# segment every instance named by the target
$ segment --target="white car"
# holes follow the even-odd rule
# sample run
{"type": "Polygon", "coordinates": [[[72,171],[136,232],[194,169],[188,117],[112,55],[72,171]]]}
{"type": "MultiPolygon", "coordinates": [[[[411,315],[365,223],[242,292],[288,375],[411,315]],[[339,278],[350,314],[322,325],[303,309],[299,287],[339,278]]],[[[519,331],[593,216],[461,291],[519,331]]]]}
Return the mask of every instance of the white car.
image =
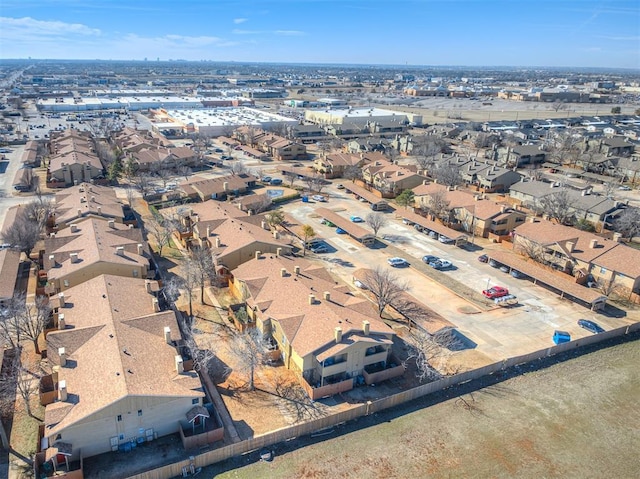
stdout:
{"type": "Polygon", "coordinates": [[[394,267],[402,267],[409,266],[409,265],[408,261],[402,258],[398,257],[393,257],[388,259],[388,264],[394,267]]]}
{"type": "Polygon", "coordinates": [[[325,197],[321,195],[313,195],[312,198],[314,201],[321,202],[325,202],[327,201],[325,197]]]}

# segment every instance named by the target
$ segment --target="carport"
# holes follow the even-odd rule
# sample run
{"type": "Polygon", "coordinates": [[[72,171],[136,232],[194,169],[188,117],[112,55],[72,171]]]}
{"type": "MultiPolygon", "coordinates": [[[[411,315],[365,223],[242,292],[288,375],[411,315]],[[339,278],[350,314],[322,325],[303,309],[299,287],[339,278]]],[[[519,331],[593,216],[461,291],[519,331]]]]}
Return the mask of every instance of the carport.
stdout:
{"type": "Polygon", "coordinates": [[[514,269],[532,278],[534,284],[541,283],[559,292],[561,298],[567,297],[590,308],[592,310],[599,310],[605,307],[607,296],[596,290],[585,287],[577,283],[570,281],[559,276],[553,272],[545,269],[533,261],[526,261],[515,254],[503,251],[490,251],[486,253],[489,258],[508,267],[510,272],[514,269]]]}
{"type": "Polygon", "coordinates": [[[366,200],[370,205],[372,210],[377,211],[382,211],[390,209],[387,201],[379,197],[366,189],[361,187],[354,184],[348,184],[343,186],[345,186],[345,190],[357,196],[366,200]]]}
{"type": "Polygon", "coordinates": [[[439,222],[431,220],[408,210],[402,212],[402,217],[426,230],[435,232],[438,236],[444,236],[453,240],[456,246],[459,246],[467,242],[467,235],[451,228],[450,228],[439,222]]]}
{"type": "Polygon", "coordinates": [[[351,237],[366,246],[372,246],[375,242],[375,236],[360,226],[347,219],[340,216],[336,213],[326,208],[318,208],[314,211],[324,219],[332,223],[346,232],[351,237]]]}

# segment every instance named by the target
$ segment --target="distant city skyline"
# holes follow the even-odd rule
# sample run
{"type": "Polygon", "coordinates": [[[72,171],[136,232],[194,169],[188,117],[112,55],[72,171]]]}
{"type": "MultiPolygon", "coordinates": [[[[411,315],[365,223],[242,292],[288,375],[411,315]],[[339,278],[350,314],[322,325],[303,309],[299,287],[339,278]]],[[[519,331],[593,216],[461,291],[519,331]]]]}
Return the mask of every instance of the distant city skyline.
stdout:
{"type": "Polygon", "coordinates": [[[108,0],[2,0],[0,7],[0,58],[136,60],[197,60],[249,62],[408,65],[523,66],[622,68],[640,69],[640,9],[635,1],[617,0],[322,0],[193,0],[189,2],[108,0]]]}

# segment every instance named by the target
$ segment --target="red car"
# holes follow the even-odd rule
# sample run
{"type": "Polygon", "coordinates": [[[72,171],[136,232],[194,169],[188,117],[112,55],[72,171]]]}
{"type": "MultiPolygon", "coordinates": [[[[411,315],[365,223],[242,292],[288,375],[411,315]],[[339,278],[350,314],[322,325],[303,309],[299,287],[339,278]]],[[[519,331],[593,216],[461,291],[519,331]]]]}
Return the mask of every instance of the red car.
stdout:
{"type": "Polygon", "coordinates": [[[505,296],[509,294],[509,292],[507,288],[499,286],[495,286],[481,292],[484,296],[490,299],[493,299],[505,296]]]}

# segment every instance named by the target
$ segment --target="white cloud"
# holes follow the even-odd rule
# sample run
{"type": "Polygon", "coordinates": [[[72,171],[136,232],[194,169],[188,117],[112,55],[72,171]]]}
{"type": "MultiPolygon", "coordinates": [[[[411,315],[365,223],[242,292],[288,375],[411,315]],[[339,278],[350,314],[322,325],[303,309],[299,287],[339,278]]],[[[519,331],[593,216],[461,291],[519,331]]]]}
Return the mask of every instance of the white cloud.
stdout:
{"type": "Polygon", "coordinates": [[[26,37],[62,37],[71,35],[88,36],[101,36],[101,31],[83,24],[75,23],[69,23],[58,21],[45,21],[39,20],[29,17],[18,18],[4,17],[0,17],[0,24],[1,38],[9,40],[20,40],[26,37]]]}
{"type": "Polygon", "coordinates": [[[240,24],[245,22],[249,20],[246,18],[235,18],[233,21],[234,24],[240,24]]]}

